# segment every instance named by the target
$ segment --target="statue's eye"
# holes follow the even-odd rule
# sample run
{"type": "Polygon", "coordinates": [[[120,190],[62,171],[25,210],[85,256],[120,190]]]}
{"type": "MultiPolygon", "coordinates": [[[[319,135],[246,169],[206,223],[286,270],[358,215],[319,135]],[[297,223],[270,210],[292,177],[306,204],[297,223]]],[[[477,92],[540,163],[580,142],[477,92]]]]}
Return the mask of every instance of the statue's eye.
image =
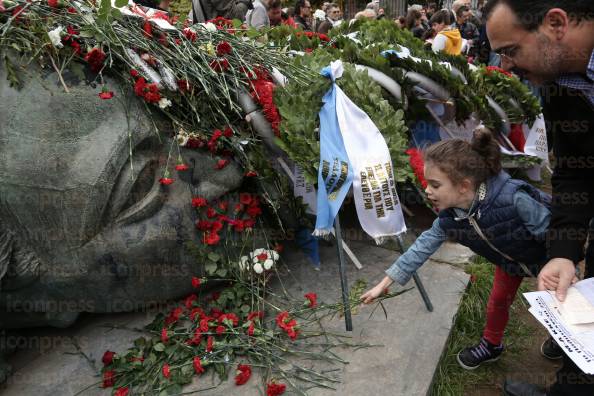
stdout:
{"type": "Polygon", "coordinates": [[[131,157],[122,168],[113,189],[106,214],[106,223],[115,222],[129,224],[150,217],[160,208],[163,202],[163,198],[158,181],[159,162],[158,157],[160,142],[153,138],[148,138],[135,147],[131,157]]]}

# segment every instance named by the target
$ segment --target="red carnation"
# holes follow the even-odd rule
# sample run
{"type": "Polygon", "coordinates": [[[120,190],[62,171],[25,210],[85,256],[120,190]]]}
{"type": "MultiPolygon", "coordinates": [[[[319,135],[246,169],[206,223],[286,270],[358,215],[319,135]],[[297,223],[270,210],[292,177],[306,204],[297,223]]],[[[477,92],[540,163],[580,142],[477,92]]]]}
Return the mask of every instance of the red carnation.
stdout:
{"type": "Polygon", "coordinates": [[[277,253],[281,253],[284,249],[284,246],[282,244],[278,243],[276,243],[274,247],[274,249],[277,253]]]}
{"type": "Polygon", "coordinates": [[[111,91],[106,90],[101,92],[98,95],[100,99],[104,100],[108,100],[114,97],[114,93],[111,91]]]}
{"type": "Polygon", "coordinates": [[[208,332],[209,330],[208,316],[200,320],[199,327],[202,332],[208,332]]]}
{"type": "Polygon", "coordinates": [[[260,207],[258,206],[252,206],[248,207],[247,211],[246,211],[249,216],[253,218],[257,217],[258,215],[262,214],[262,211],[260,207]]]}
{"type": "Polygon", "coordinates": [[[203,237],[203,242],[208,245],[214,245],[218,244],[220,240],[220,236],[216,232],[206,231],[203,237]]]}
{"type": "Polygon", "coordinates": [[[159,183],[163,185],[171,185],[174,181],[174,179],[168,177],[164,177],[159,179],[159,183]]]}
{"type": "Polygon", "coordinates": [[[229,138],[233,136],[233,130],[229,127],[227,127],[223,132],[223,136],[227,137],[229,138]]]}
{"type": "Polygon", "coordinates": [[[201,283],[201,278],[196,277],[192,277],[191,283],[193,288],[197,288],[200,287],[201,283]]]}
{"type": "Polygon", "coordinates": [[[106,55],[100,48],[95,47],[85,55],[84,59],[89,65],[91,69],[94,73],[98,73],[101,71],[106,55]]]}
{"type": "Polygon", "coordinates": [[[229,162],[229,160],[225,159],[220,159],[221,160],[218,160],[216,165],[215,168],[219,170],[225,168],[229,162]]]}
{"type": "Polygon", "coordinates": [[[115,357],[115,352],[109,351],[105,351],[102,358],[102,363],[103,361],[104,366],[110,365],[113,361],[114,355],[115,357]]]}
{"type": "Polygon", "coordinates": [[[167,343],[169,339],[167,330],[166,328],[162,328],[161,335],[161,340],[163,343],[167,343]]]}
{"type": "Polygon", "coordinates": [[[264,261],[268,258],[268,254],[265,252],[264,252],[260,254],[255,257],[260,261],[264,261]]]}
{"type": "Polygon", "coordinates": [[[248,193],[240,193],[239,199],[241,204],[247,205],[251,204],[252,200],[252,195],[248,193]]]}
{"type": "Polygon", "coordinates": [[[196,373],[196,374],[200,374],[204,373],[205,370],[202,365],[200,357],[194,357],[193,360],[193,366],[196,373]]]}
{"type": "Polygon", "coordinates": [[[247,332],[248,336],[252,336],[254,335],[255,327],[254,323],[252,322],[251,321],[248,327],[247,332]]]}
{"type": "Polygon", "coordinates": [[[111,387],[114,385],[115,381],[115,371],[113,370],[108,370],[103,373],[103,380],[102,387],[106,388],[111,387]]]}
{"type": "Polygon", "coordinates": [[[303,296],[309,301],[309,305],[307,305],[311,308],[315,308],[317,305],[317,294],[315,293],[308,293],[303,296]]]}
{"type": "Polygon", "coordinates": [[[244,222],[245,221],[240,220],[236,220],[233,225],[233,228],[235,232],[243,232],[245,227],[244,222]]]}
{"type": "MultiPolygon", "coordinates": [[[[187,296],[184,302],[184,304],[187,309],[191,309],[193,305],[193,302],[197,300],[197,296],[194,294],[190,294],[192,295],[187,296]]],[[[193,319],[193,317],[190,318],[193,319]]]]}
{"type": "Polygon", "coordinates": [[[247,219],[246,221],[245,219],[243,223],[245,228],[252,228],[255,224],[255,220],[253,219],[247,219]]]}
{"type": "Polygon", "coordinates": [[[210,207],[209,207],[206,214],[208,218],[212,218],[216,217],[217,213],[214,208],[210,207]]]}
{"type": "Polygon", "coordinates": [[[146,20],[144,23],[143,28],[143,35],[148,38],[152,37],[152,26],[150,22],[151,21],[146,20]]]}
{"type": "Polygon", "coordinates": [[[249,313],[246,320],[249,321],[256,319],[256,318],[261,319],[263,318],[264,314],[262,311],[255,311],[249,313]]]}
{"type": "Polygon", "coordinates": [[[222,58],[224,59],[216,59],[210,62],[209,66],[216,72],[221,73],[229,69],[230,65],[228,61],[229,60],[222,58]]]}
{"type": "Polygon", "coordinates": [[[427,182],[424,177],[424,163],[423,158],[421,153],[418,149],[414,148],[409,149],[404,152],[409,156],[409,162],[412,169],[415,175],[423,188],[424,190],[427,186],[427,182]]]}
{"type": "Polygon", "coordinates": [[[212,352],[214,343],[214,338],[212,336],[208,336],[207,341],[206,351],[208,352],[212,352]]]}
{"type": "Polygon", "coordinates": [[[138,71],[134,70],[136,69],[131,69],[130,71],[130,75],[134,78],[138,77],[139,75],[138,71]]]}
{"type": "Polygon", "coordinates": [[[195,207],[203,207],[207,206],[207,201],[205,198],[201,197],[196,197],[192,199],[192,206],[195,207]]]}
{"type": "Polygon", "coordinates": [[[184,28],[182,32],[185,37],[192,42],[194,42],[197,38],[197,33],[193,30],[189,28],[184,28]]]}
{"type": "Polygon", "coordinates": [[[219,221],[213,221],[211,227],[212,225],[212,227],[210,231],[214,233],[218,232],[219,231],[223,228],[223,224],[219,221]]]}
{"type": "Polygon", "coordinates": [[[241,364],[238,365],[237,374],[235,380],[236,385],[242,385],[246,383],[249,379],[251,376],[251,367],[247,365],[241,364]]]}
{"type": "Polygon", "coordinates": [[[48,5],[53,8],[58,8],[59,6],[59,1],[57,0],[48,0],[48,5]]]}
{"type": "Polygon", "coordinates": [[[223,56],[231,53],[232,52],[232,48],[230,44],[228,42],[224,41],[218,43],[216,48],[216,52],[218,56],[223,56]]]}
{"type": "Polygon", "coordinates": [[[176,165],[175,168],[178,171],[185,171],[189,169],[189,166],[186,164],[181,163],[181,164],[176,165]]]}
{"type": "Polygon", "coordinates": [[[224,327],[220,325],[218,325],[215,330],[216,334],[218,335],[222,335],[225,331],[225,327],[224,327]]]}
{"type": "Polygon", "coordinates": [[[202,333],[200,329],[198,328],[196,328],[193,335],[192,339],[191,339],[186,342],[190,345],[198,345],[201,343],[202,339],[202,333]]]}
{"type": "Polygon", "coordinates": [[[281,395],[285,392],[286,388],[286,384],[272,382],[267,384],[267,388],[266,392],[267,396],[277,396],[281,395]]]}
{"type": "Polygon", "coordinates": [[[124,387],[122,388],[118,388],[114,394],[114,396],[128,396],[129,390],[129,388],[128,387],[124,387]]]}
{"type": "Polygon", "coordinates": [[[205,231],[211,228],[211,223],[208,221],[204,220],[200,220],[196,222],[196,228],[202,231],[205,231]]]}
{"type": "Polygon", "coordinates": [[[170,378],[170,366],[166,363],[165,363],[162,368],[162,372],[164,377],[166,378],[170,378]]]}
{"type": "Polygon", "coordinates": [[[183,312],[183,308],[179,307],[177,307],[171,311],[165,320],[165,325],[169,325],[178,321],[180,317],[183,312]]]}
{"type": "Polygon", "coordinates": [[[251,170],[245,173],[246,178],[247,177],[253,177],[257,176],[257,173],[255,171],[251,170]]]}

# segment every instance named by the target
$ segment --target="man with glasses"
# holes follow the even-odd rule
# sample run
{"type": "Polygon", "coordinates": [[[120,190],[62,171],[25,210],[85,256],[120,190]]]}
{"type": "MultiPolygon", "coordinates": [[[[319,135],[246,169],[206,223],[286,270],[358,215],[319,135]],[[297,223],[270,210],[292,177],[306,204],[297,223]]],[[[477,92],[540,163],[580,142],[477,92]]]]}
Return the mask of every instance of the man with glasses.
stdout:
{"type": "Polygon", "coordinates": [[[341,23],[340,22],[340,9],[338,5],[334,3],[329,3],[326,8],[326,20],[322,21],[317,28],[317,33],[327,34],[329,30],[341,23]]]}
{"type": "Polygon", "coordinates": [[[295,4],[294,12],[294,16],[293,18],[295,23],[297,27],[301,27],[305,31],[312,31],[310,23],[309,25],[309,20],[311,13],[311,6],[309,0],[297,0],[295,4]]]}
{"type": "MultiPolygon", "coordinates": [[[[594,248],[591,242],[584,256],[584,247],[588,234],[588,224],[594,216],[594,0],[490,0],[484,10],[487,20],[487,33],[493,50],[500,54],[502,67],[536,84],[543,85],[543,111],[555,158],[555,166],[552,178],[553,193],[552,216],[548,235],[549,261],[538,274],[538,287],[542,290],[554,290],[560,300],[564,300],[568,288],[574,280],[576,264],[586,256],[586,277],[592,276],[594,268],[594,248]]],[[[577,396],[594,395],[594,376],[586,375],[565,355],[564,364],[557,374],[557,380],[548,391],[526,383],[506,381],[504,391],[506,395],[518,396],[525,395],[577,396]]]]}

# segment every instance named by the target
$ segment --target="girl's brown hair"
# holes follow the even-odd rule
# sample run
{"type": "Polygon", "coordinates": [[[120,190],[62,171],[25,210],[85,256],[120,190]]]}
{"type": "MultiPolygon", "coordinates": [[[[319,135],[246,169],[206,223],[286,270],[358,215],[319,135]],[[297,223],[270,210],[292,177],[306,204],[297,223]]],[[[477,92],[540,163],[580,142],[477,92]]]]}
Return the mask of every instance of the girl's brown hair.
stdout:
{"type": "Polygon", "coordinates": [[[461,139],[449,139],[432,145],[424,151],[424,160],[426,164],[430,164],[437,167],[448,176],[455,185],[460,184],[463,179],[470,179],[476,188],[489,178],[498,174],[501,170],[501,156],[499,146],[488,129],[484,128],[478,128],[474,133],[471,143],[461,139]]]}

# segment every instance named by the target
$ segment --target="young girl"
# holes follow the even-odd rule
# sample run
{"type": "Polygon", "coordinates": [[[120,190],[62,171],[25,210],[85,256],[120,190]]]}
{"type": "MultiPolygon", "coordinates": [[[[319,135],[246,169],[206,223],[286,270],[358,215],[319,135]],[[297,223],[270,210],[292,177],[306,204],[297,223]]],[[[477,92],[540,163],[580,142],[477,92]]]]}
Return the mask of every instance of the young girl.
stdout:
{"type": "Polygon", "coordinates": [[[458,363],[465,369],[476,369],[481,363],[498,360],[504,349],[502,342],[504,331],[509,318],[509,308],[524,276],[535,276],[547,261],[545,242],[545,234],[550,220],[549,197],[527,183],[513,179],[501,169],[499,148],[489,132],[483,129],[476,131],[471,143],[458,139],[446,140],[430,146],[424,154],[427,198],[441,211],[430,229],[422,233],[415,242],[386,272],[387,276],[374,287],[360,297],[368,305],[395,281],[402,285],[406,284],[414,273],[439,247],[445,240],[452,240],[466,246],[496,265],[494,281],[487,307],[487,319],[482,338],[478,344],[464,349],[457,354],[458,363]]]}

